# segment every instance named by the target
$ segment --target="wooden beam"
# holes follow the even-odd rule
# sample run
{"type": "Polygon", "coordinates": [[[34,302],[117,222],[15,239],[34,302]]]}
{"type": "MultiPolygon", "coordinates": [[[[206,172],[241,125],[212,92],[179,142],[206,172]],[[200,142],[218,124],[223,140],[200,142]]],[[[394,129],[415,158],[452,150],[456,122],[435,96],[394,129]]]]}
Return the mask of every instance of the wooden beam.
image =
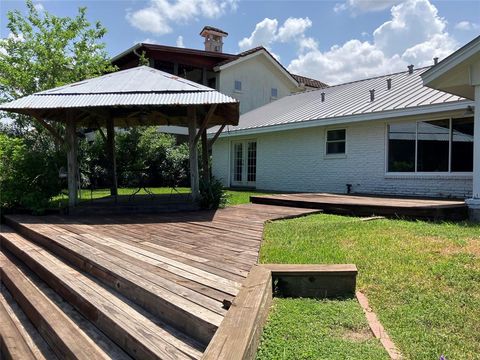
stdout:
{"type": "Polygon", "coordinates": [[[110,115],[106,120],[107,128],[107,140],[106,144],[107,148],[107,153],[109,160],[109,175],[111,180],[111,184],[110,191],[111,195],[114,196],[118,195],[118,188],[116,168],[115,140],[115,134],[114,123],[113,119],[110,115]]]}
{"type": "Polygon", "coordinates": [[[226,126],[226,124],[223,124],[218,130],[214,136],[210,141],[209,144],[209,148],[211,148],[214,143],[218,138],[226,126]]]}
{"type": "Polygon", "coordinates": [[[67,147],[68,181],[69,207],[74,207],[78,202],[78,183],[77,179],[78,167],[78,158],[77,160],[78,145],[76,133],[76,125],[71,112],[68,112],[66,122],[66,143],[67,147]]]}
{"type": "Polygon", "coordinates": [[[188,122],[189,138],[189,150],[190,170],[191,190],[193,201],[197,201],[199,198],[199,182],[198,159],[197,144],[195,140],[197,134],[196,107],[190,106],[187,111],[189,123],[188,122]]]}
{"type": "Polygon", "coordinates": [[[33,117],[45,128],[52,134],[59,143],[63,145],[65,143],[65,139],[60,136],[60,135],[54,127],[45,121],[42,117],[32,114],[33,117]]]}
{"type": "Polygon", "coordinates": [[[206,129],[210,120],[214,113],[217,107],[217,104],[212,104],[209,109],[203,121],[195,138],[195,142],[198,143],[200,137],[206,129]]]}

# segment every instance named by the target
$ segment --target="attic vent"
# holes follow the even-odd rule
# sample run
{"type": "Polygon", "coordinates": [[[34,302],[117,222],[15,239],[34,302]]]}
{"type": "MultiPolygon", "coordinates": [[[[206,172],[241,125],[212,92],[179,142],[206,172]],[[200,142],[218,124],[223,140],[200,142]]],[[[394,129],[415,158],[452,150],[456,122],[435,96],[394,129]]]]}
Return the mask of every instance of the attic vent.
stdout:
{"type": "Polygon", "coordinates": [[[434,65],[437,65],[438,63],[439,58],[438,57],[434,57],[433,59],[434,63],[434,65]]]}
{"type": "Polygon", "coordinates": [[[392,80],[393,79],[389,78],[387,80],[387,90],[390,90],[392,85],[392,80]]]}
{"type": "Polygon", "coordinates": [[[369,89],[370,95],[370,101],[372,101],[372,103],[375,99],[375,91],[376,90],[372,89],[370,91],[369,89]]]}
{"type": "Polygon", "coordinates": [[[413,74],[414,65],[409,65],[408,68],[408,72],[409,74],[413,74]]]}
{"type": "Polygon", "coordinates": [[[325,100],[325,92],[322,92],[321,95],[321,102],[324,102],[325,100]]]}

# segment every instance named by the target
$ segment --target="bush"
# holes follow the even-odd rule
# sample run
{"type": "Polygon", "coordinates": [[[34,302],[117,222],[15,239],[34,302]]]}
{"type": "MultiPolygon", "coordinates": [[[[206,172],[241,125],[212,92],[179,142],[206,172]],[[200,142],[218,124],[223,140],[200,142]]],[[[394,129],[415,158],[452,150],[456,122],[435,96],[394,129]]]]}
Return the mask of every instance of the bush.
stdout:
{"type": "Polygon", "coordinates": [[[213,209],[222,208],[226,206],[228,199],[228,195],[224,189],[222,184],[217,178],[211,177],[210,181],[200,180],[200,195],[199,202],[200,206],[204,209],[213,209]]]}
{"type": "Polygon", "coordinates": [[[51,142],[38,142],[34,144],[27,144],[26,139],[15,137],[0,133],[0,206],[2,211],[15,209],[30,210],[37,213],[42,211],[48,207],[49,200],[54,196],[60,193],[62,186],[58,170],[62,163],[60,159],[63,158],[63,154],[58,153],[51,142]]]}

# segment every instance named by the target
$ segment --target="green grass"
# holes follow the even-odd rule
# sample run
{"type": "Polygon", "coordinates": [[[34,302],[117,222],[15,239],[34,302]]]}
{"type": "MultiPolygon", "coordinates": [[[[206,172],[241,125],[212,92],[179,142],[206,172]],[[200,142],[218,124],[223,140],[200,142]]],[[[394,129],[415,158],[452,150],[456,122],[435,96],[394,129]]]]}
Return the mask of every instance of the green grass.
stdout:
{"type": "MultiPolygon", "coordinates": [[[[260,192],[249,190],[226,190],[228,197],[228,206],[250,203],[250,196],[255,195],[265,195],[273,193],[260,192]]],[[[84,189],[85,190],[81,190],[81,201],[87,201],[92,199],[96,199],[108,196],[110,196],[110,189],[97,189],[92,192],[84,189]]],[[[68,198],[66,194],[55,196],[50,202],[52,208],[56,208],[66,206],[68,202],[68,198]]],[[[147,188],[154,194],[170,194],[173,189],[166,187],[162,187],[158,188],[147,188]]],[[[118,191],[119,195],[131,195],[138,189],[134,188],[119,188],[118,191]]],[[[190,188],[183,187],[176,190],[180,193],[190,193],[190,188]]],[[[141,189],[138,194],[141,195],[146,195],[145,189],[141,189]]]]}
{"type": "Polygon", "coordinates": [[[387,354],[378,340],[373,337],[369,329],[366,319],[360,306],[356,300],[327,300],[275,298],[263,333],[261,342],[257,352],[256,360],[274,360],[333,359],[343,360],[348,359],[357,359],[361,360],[370,359],[389,359],[387,354]]]}
{"type": "Polygon", "coordinates": [[[444,223],[414,222],[398,220],[379,220],[363,222],[356,218],[319,214],[295,219],[275,222],[267,224],[260,256],[262,263],[355,263],[359,270],[357,287],[367,295],[371,305],[390,335],[407,359],[437,359],[443,354],[449,359],[480,359],[480,226],[464,223],[444,223]]]}

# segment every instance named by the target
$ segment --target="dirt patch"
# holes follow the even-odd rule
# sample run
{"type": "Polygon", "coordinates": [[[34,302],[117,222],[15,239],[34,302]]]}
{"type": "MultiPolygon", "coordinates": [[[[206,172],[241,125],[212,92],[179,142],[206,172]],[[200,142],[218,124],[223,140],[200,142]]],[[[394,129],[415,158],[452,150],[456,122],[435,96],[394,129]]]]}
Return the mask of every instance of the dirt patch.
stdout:
{"type": "Polygon", "coordinates": [[[363,342],[374,338],[372,333],[369,329],[365,329],[357,330],[346,329],[341,336],[344,339],[349,341],[358,342],[363,342]]]}
{"type": "Polygon", "coordinates": [[[443,255],[454,255],[462,253],[474,255],[475,257],[480,258],[480,240],[476,239],[471,239],[473,240],[468,240],[467,244],[463,246],[455,245],[446,246],[441,249],[440,252],[443,255]]]}

